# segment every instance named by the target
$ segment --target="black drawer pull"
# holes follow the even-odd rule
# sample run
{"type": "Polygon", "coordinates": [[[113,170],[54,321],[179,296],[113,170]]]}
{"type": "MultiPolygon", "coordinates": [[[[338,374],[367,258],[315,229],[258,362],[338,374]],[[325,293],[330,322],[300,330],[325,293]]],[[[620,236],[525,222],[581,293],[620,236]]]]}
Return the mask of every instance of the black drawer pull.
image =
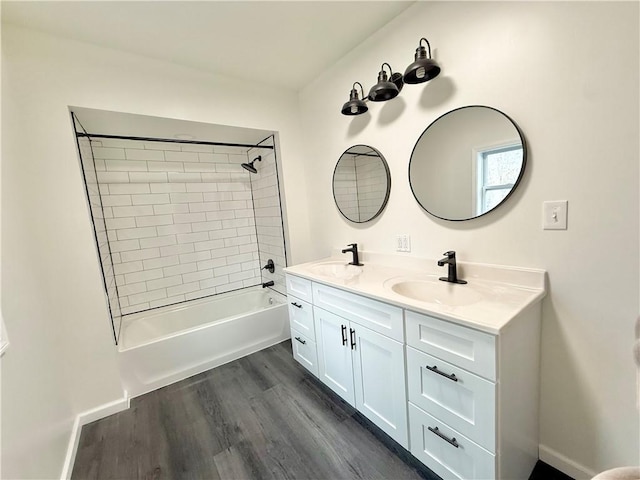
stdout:
{"type": "Polygon", "coordinates": [[[351,345],[351,349],[354,350],[355,350],[356,345],[355,330],[351,328],[350,327],[351,345]]]}
{"type": "Polygon", "coordinates": [[[342,335],[342,346],[347,345],[348,340],[347,337],[347,328],[345,325],[341,325],[342,335]]]}
{"type": "Polygon", "coordinates": [[[433,367],[427,366],[425,367],[429,370],[453,381],[457,383],[458,379],[455,375],[456,374],[447,374],[439,370],[437,366],[434,365],[433,367]]]}
{"type": "Polygon", "coordinates": [[[295,302],[291,302],[291,306],[292,304],[293,306],[298,308],[302,308],[302,305],[299,304],[295,302]]]}
{"type": "Polygon", "coordinates": [[[430,427],[429,425],[428,430],[435,434],[439,437],[447,442],[457,448],[459,448],[459,445],[455,437],[451,438],[451,439],[446,436],[439,431],[438,427],[430,427]]]}
{"type": "Polygon", "coordinates": [[[300,337],[295,337],[295,339],[299,342],[304,345],[305,343],[306,345],[306,341],[301,339],[300,337]]]}

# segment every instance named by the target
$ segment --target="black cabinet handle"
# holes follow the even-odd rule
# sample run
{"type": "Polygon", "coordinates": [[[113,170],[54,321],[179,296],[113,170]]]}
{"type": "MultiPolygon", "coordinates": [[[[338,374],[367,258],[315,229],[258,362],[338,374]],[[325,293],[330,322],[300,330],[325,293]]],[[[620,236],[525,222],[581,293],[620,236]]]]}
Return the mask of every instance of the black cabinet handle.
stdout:
{"type": "Polygon", "coordinates": [[[428,430],[430,431],[436,435],[450,444],[459,449],[459,445],[455,437],[451,438],[451,439],[446,436],[439,431],[438,427],[430,427],[429,425],[428,430]]]}
{"type": "Polygon", "coordinates": [[[434,365],[433,367],[427,366],[425,367],[429,370],[453,381],[457,383],[458,379],[455,375],[456,374],[447,374],[439,370],[437,366],[434,365]]]}
{"type": "Polygon", "coordinates": [[[347,328],[345,325],[341,325],[342,335],[342,346],[347,345],[348,340],[347,337],[347,328]]]}
{"type": "Polygon", "coordinates": [[[295,339],[299,342],[304,345],[305,343],[306,345],[306,341],[301,339],[300,337],[295,337],[295,339]]]}
{"type": "Polygon", "coordinates": [[[356,345],[355,336],[355,330],[351,328],[350,329],[351,345],[351,349],[354,350],[355,350],[356,345]]]}
{"type": "Polygon", "coordinates": [[[292,305],[298,308],[302,308],[302,305],[299,304],[295,302],[291,302],[291,306],[292,305]]]}

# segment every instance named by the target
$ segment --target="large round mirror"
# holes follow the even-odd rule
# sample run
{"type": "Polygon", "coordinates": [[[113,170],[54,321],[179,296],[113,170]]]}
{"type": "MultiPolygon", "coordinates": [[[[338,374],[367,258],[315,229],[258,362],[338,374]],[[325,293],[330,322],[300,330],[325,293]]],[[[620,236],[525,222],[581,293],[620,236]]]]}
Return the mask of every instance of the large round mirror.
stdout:
{"type": "Polygon", "coordinates": [[[346,150],[339,159],[336,165],[333,176],[333,193],[336,204],[341,214],[350,221],[357,223],[367,222],[378,216],[384,208],[389,197],[391,180],[388,165],[381,153],[373,147],[362,145],[355,145],[346,150]]]}
{"type": "Polygon", "coordinates": [[[409,181],[414,196],[422,208],[432,215],[442,219],[456,221],[467,220],[484,215],[504,202],[517,186],[524,172],[526,161],[526,147],[524,139],[517,125],[505,114],[493,108],[484,106],[467,106],[449,112],[438,118],[422,133],[413,150],[409,166],[409,181]]]}

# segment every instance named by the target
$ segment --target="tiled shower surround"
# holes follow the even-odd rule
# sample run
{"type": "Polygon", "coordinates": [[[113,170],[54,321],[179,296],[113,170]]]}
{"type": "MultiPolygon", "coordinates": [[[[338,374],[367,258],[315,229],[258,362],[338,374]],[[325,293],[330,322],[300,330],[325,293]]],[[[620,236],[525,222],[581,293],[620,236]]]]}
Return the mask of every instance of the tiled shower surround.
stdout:
{"type": "MultiPolygon", "coordinates": [[[[256,285],[272,279],[276,282],[275,289],[284,292],[282,269],[285,265],[284,239],[274,150],[266,148],[253,148],[249,153],[246,148],[115,139],[94,139],[91,143],[120,307],[123,315],[256,285]],[[250,174],[239,165],[252,159],[261,154],[262,161],[255,164],[259,174],[250,174]],[[260,269],[272,257],[277,267],[275,275],[260,269]]],[[[274,145],[271,139],[264,145],[274,145]]]]}
{"type": "Polygon", "coordinates": [[[345,216],[355,222],[361,222],[366,221],[374,217],[380,209],[387,193],[387,173],[381,160],[377,157],[343,154],[335,170],[334,183],[334,193],[336,202],[340,205],[340,209],[345,216]]]}

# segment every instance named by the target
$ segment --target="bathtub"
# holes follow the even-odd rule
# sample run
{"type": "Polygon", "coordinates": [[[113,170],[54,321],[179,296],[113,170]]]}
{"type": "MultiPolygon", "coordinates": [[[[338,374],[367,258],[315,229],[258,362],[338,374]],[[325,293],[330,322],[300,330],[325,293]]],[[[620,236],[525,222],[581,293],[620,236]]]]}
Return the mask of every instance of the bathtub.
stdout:
{"type": "Polygon", "coordinates": [[[121,378],[129,397],[135,397],[239,358],[290,338],[288,312],[285,297],[267,288],[253,287],[242,290],[126,316],[123,319],[118,350],[118,360],[121,378]]]}

